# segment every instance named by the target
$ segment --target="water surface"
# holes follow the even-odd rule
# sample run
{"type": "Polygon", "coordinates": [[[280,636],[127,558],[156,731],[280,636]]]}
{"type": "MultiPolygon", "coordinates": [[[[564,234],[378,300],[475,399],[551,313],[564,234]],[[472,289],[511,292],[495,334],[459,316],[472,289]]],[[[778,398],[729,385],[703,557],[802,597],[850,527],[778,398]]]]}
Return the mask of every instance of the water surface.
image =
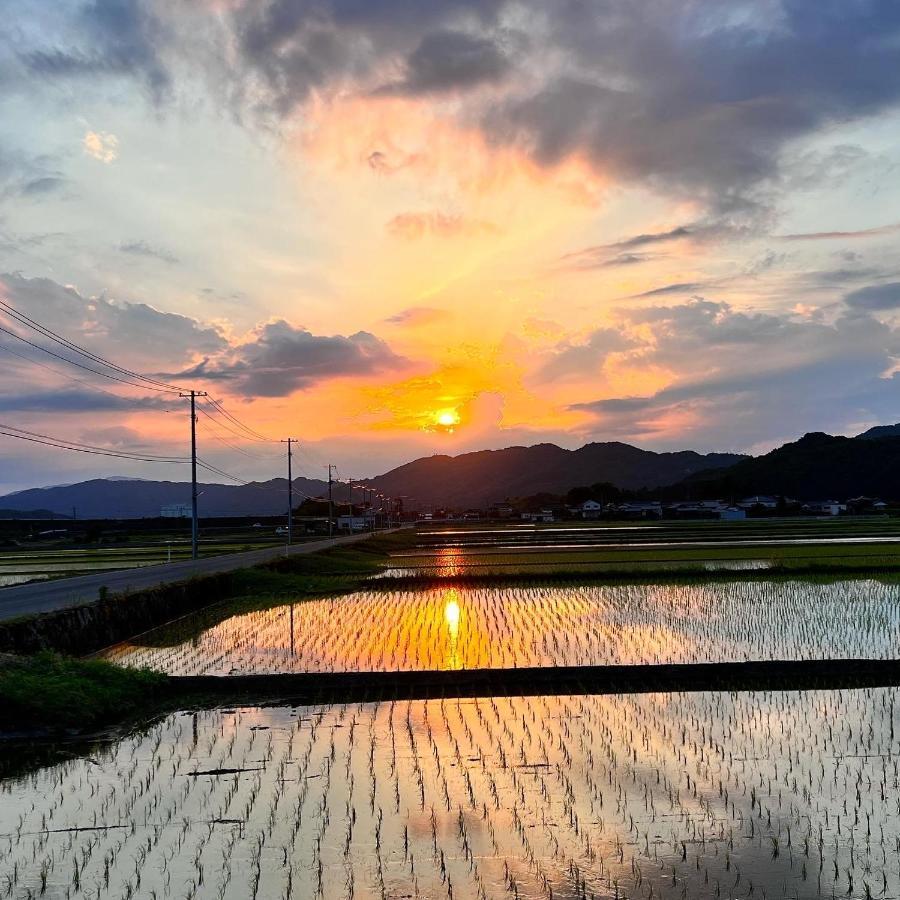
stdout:
{"type": "Polygon", "coordinates": [[[793,898],[898,896],[900,696],[895,688],[862,691],[666,694],[606,697],[500,698],[219,711],[176,715],[106,750],[0,784],[0,886],[11,897],[123,898],[128,897],[246,900],[419,898],[573,900],[580,898],[793,898]]]}
{"type": "Polygon", "coordinates": [[[860,579],[827,582],[772,580],[711,583],[469,588],[362,592],[235,613],[226,605],[205,610],[105,652],[106,657],[128,665],[147,666],[175,675],[286,672],[404,670],[616,664],[685,663],[783,659],[894,657],[900,652],[900,584],[860,579]]]}

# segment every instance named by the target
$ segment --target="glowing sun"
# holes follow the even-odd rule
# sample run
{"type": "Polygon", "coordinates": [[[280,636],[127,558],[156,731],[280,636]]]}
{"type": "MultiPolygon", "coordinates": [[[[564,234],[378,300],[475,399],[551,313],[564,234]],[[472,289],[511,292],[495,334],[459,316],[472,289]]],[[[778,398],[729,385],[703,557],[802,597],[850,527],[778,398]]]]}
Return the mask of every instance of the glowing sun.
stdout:
{"type": "Polygon", "coordinates": [[[453,409],[445,409],[437,412],[435,416],[436,424],[442,428],[452,430],[460,423],[460,417],[457,411],[453,409]]]}

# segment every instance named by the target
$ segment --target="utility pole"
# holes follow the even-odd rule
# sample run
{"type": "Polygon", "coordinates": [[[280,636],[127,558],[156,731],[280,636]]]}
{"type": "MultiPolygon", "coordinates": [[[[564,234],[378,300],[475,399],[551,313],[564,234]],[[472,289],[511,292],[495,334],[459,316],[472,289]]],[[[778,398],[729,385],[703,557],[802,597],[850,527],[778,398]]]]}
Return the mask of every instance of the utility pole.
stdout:
{"type": "Polygon", "coordinates": [[[328,515],[329,519],[328,524],[329,539],[333,536],[333,492],[332,488],[333,482],[332,472],[335,466],[329,463],[328,468],[328,507],[329,511],[328,515]]]}
{"type": "Polygon", "coordinates": [[[287,543],[289,546],[292,542],[292,521],[293,523],[292,512],[293,505],[292,498],[292,443],[296,442],[296,439],[290,438],[280,441],[287,444],[287,464],[288,496],[287,538],[287,543]]]}
{"type": "Polygon", "coordinates": [[[206,397],[208,392],[191,390],[178,395],[182,398],[190,398],[191,436],[191,460],[192,482],[192,559],[197,559],[199,555],[198,550],[198,540],[199,536],[198,517],[197,465],[196,442],[196,425],[197,419],[195,405],[196,397],[206,397]]]}

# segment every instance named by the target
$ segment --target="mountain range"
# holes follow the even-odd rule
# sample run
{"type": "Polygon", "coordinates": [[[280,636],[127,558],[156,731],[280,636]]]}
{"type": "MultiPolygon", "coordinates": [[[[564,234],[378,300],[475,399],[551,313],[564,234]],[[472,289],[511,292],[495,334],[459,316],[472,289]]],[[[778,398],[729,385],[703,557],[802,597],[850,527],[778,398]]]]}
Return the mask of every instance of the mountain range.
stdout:
{"type": "MultiPolygon", "coordinates": [[[[162,506],[191,503],[191,486],[189,482],[154,481],[150,480],[95,479],[74,484],[24,490],[0,498],[0,510],[26,512],[37,509],[49,510],[58,515],[71,517],[74,511],[79,519],[106,518],[139,518],[159,516],[162,506]]],[[[203,483],[198,486],[201,515],[209,517],[282,515],[286,512],[287,479],[277,478],[269,481],[242,485],[203,483]]],[[[299,477],[293,483],[295,503],[299,504],[306,496],[321,496],[327,493],[327,482],[299,477]]],[[[334,484],[334,498],[346,501],[347,485],[334,484]]]]}
{"type": "MultiPolygon", "coordinates": [[[[437,455],[417,459],[365,482],[386,495],[406,498],[406,506],[484,507],[504,499],[546,493],[564,496],[571,488],[607,482],[625,490],[655,491],[666,497],[734,497],[758,494],[784,494],[800,499],[841,499],[861,494],[900,500],[900,425],[875,427],[853,439],[812,433],[759,457],[725,453],[702,454],[692,451],[657,453],[619,442],[591,443],[572,451],[550,444],[471,452],[455,456],[437,455]]],[[[159,516],[162,506],[190,502],[190,484],[182,482],[114,479],[96,479],[75,484],[23,490],[0,498],[0,508],[5,516],[42,510],[69,517],[75,509],[79,518],[135,518],[159,516]]],[[[200,509],[203,517],[282,515],[285,511],[286,479],[278,478],[246,485],[201,484],[200,509]]],[[[327,482],[299,477],[293,482],[296,505],[306,496],[321,497],[327,493],[327,482]]],[[[349,491],[345,484],[334,483],[334,498],[346,503],[349,491]]]]}
{"type": "Polygon", "coordinates": [[[811,432],[795,442],[786,444],[762,456],[745,459],[726,469],[701,473],[670,489],[677,495],[688,491],[694,499],[733,498],[762,494],[791,497],[802,500],[846,499],[861,496],[877,497],[887,500],[900,499],[900,435],[900,426],[888,426],[851,438],[811,432]]]}
{"type": "Polygon", "coordinates": [[[531,446],[472,452],[453,457],[442,455],[420,458],[367,482],[389,496],[406,496],[437,505],[482,507],[509,497],[522,497],[541,493],[564,494],[573,486],[607,481],[625,489],[654,488],[680,481],[696,473],[730,466],[746,458],[738,454],[712,453],[704,455],[691,451],[657,453],[618,442],[591,443],[572,451],[548,443],[531,446]]]}

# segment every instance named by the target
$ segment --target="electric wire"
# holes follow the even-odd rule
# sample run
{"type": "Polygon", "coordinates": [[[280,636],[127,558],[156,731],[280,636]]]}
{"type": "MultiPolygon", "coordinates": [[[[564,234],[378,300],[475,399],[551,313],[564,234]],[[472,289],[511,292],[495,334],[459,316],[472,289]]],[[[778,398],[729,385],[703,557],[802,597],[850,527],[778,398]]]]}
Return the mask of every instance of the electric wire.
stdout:
{"type": "Polygon", "coordinates": [[[0,434],[21,440],[76,452],[88,454],[119,458],[134,461],[170,464],[186,464],[190,462],[190,458],[182,457],[170,457],[153,454],[144,454],[127,451],[118,451],[56,437],[23,429],[4,423],[0,422],[0,434]]]}
{"type": "Polygon", "coordinates": [[[137,401],[144,398],[126,397],[74,376],[58,368],[43,363],[2,344],[0,344],[0,351],[11,355],[38,367],[62,376],[68,380],[86,387],[91,390],[113,397],[127,404],[129,403],[139,405],[137,401]]]}
{"type": "Polygon", "coordinates": [[[0,298],[0,310],[5,312],[15,320],[72,351],[131,378],[135,378],[169,391],[182,391],[180,387],[128,369],[92,352],[62,336],[27,316],[5,301],[0,298]]]}
{"type": "Polygon", "coordinates": [[[253,440],[268,443],[274,442],[274,439],[268,437],[253,429],[242,422],[222,406],[221,402],[211,397],[206,397],[207,401],[213,405],[217,410],[239,428],[246,432],[253,440]]]}
{"type": "Polygon", "coordinates": [[[75,366],[81,369],[111,380],[144,390],[151,390],[169,394],[174,392],[171,390],[137,382],[127,380],[111,373],[95,369],[59,354],[52,350],[31,341],[0,325],[0,331],[36,349],[68,364],[75,366]]]}

